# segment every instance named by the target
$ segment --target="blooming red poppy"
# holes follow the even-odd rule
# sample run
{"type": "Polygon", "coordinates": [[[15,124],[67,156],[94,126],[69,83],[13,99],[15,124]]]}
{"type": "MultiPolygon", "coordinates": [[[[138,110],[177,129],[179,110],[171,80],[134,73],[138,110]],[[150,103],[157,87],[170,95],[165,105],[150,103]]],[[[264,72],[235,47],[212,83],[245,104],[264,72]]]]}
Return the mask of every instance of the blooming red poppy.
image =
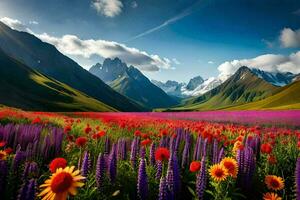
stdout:
{"type": "Polygon", "coordinates": [[[5,154],[11,154],[13,151],[13,149],[9,147],[3,150],[7,153],[5,154]]]}
{"type": "Polygon", "coordinates": [[[141,136],[141,131],[137,130],[134,132],[135,137],[136,136],[141,136]]]}
{"type": "Polygon", "coordinates": [[[261,152],[266,154],[270,154],[272,151],[272,147],[269,143],[265,143],[261,145],[261,152]]]}
{"type": "Polygon", "coordinates": [[[40,117],[36,117],[32,122],[32,124],[42,123],[42,121],[40,117]]]}
{"type": "Polygon", "coordinates": [[[76,139],[76,143],[79,147],[83,147],[87,142],[87,138],[85,137],[79,137],[76,139]]]}
{"type": "Polygon", "coordinates": [[[6,142],[4,141],[0,141],[0,147],[4,147],[6,144],[6,142]]]}
{"type": "Polygon", "coordinates": [[[89,125],[88,123],[84,130],[85,133],[88,134],[92,131],[91,127],[89,125]]]}
{"type": "Polygon", "coordinates": [[[155,160],[160,161],[168,160],[170,156],[170,151],[166,148],[161,147],[157,149],[155,153],[155,160]]]}
{"type": "Polygon", "coordinates": [[[277,160],[275,156],[273,155],[268,155],[268,161],[269,163],[274,165],[275,164],[277,163],[277,160]]]}
{"type": "Polygon", "coordinates": [[[71,127],[72,126],[69,125],[65,126],[64,131],[66,133],[70,132],[71,131],[71,127]]]}
{"type": "Polygon", "coordinates": [[[194,161],[190,163],[190,168],[189,168],[191,172],[196,172],[200,170],[201,166],[201,162],[199,161],[194,161]]]}
{"type": "Polygon", "coordinates": [[[49,169],[52,173],[56,172],[56,169],[61,168],[65,168],[67,166],[67,162],[66,159],[62,158],[56,158],[54,159],[53,159],[49,165],[49,169]]]}
{"type": "Polygon", "coordinates": [[[146,146],[152,143],[152,140],[150,139],[146,139],[142,141],[141,140],[141,145],[144,146],[146,146]]]}

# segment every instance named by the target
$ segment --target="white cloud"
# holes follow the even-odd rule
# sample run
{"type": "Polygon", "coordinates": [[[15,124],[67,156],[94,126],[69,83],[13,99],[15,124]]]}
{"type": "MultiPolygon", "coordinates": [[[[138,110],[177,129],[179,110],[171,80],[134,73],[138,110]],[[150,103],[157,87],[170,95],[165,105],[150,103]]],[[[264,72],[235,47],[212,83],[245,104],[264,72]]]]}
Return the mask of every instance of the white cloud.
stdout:
{"type": "Polygon", "coordinates": [[[36,25],[40,24],[38,22],[33,20],[34,21],[29,21],[29,24],[36,25]]]}
{"type": "Polygon", "coordinates": [[[132,1],[131,4],[132,9],[133,8],[137,8],[138,6],[137,2],[136,1],[132,1]]]}
{"type": "Polygon", "coordinates": [[[91,5],[98,13],[103,15],[107,17],[114,17],[118,15],[122,12],[123,5],[121,1],[119,0],[93,0],[91,5]]]}
{"type": "Polygon", "coordinates": [[[208,61],[208,64],[214,64],[214,62],[212,61],[208,61]]]}
{"type": "Polygon", "coordinates": [[[220,73],[219,77],[228,77],[228,76],[233,74],[242,66],[246,66],[250,68],[257,68],[265,71],[272,72],[289,72],[296,73],[294,74],[300,73],[300,51],[291,54],[288,56],[271,54],[267,54],[263,55],[250,59],[235,60],[231,61],[227,61],[219,65],[218,69],[220,73]]]}
{"type": "Polygon", "coordinates": [[[31,33],[33,32],[24,24],[20,21],[16,19],[13,19],[8,17],[4,17],[0,19],[0,21],[7,25],[8,26],[15,30],[21,31],[25,31],[31,33]]]}
{"type": "Polygon", "coordinates": [[[182,63],[175,58],[172,59],[172,60],[174,64],[179,65],[182,63]]]}
{"type": "Polygon", "coordinates": [[[143,71],[157,71],[161,68],[168,69],[171,67],[171,61],[167,58],[162,58],[157,55],[153,55],[135,48],[128,47],[123,44],[111,41],[101,40],[95,40],[91,39],[87,40],[83,40],[74,35],[65,35],[62,37],[54,37],[44,33],[45,34],[35,35],[42,40],[46,42],[50,43],[56,46],[61,52],[65,54],[78,56],[82,56],[86,58],[90,58],[91,56],[96,55],[100,56],[104,58],[111,58],[118,57],[122,60],[128,64],[136,67],[143,71]]]}
{"type": "Polygon", "coordinates": [[[279,39],[281,43],[282,47],[288,48],[293,47],[300,47],[300,29],[296,30],[295,31],[289,28],[284,28],[281,32],[279,39]]]}

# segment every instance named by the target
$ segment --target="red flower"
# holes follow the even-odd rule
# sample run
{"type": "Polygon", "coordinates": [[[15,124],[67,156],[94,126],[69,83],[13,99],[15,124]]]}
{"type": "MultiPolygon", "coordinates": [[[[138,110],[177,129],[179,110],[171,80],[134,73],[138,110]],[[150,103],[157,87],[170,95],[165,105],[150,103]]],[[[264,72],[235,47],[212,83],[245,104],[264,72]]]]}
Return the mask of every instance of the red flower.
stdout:
{"type": "Polygon", "coordinates": [[[297,146],[299,150],[300,148],[300,141],[298,141],[297,146]]]}
{"type": "Polygon", "coordinates": [[[201,166],[201,162],[199,161],[194,161],[190,163],[190,170],[191,172],[195,172],[199,171],[201,166]]]}
{"type": "Polygon", "coordinates": [[[275,164],[277,163],[277,160],[275,156],[273,155],[268,155],[268,161],[269,163],[274,165],[275,164]]]}
{"type": "Polygon", "coordinates": [[[79,137],[76,139],[76,143],[79,147],[83,147],[87,142],[87,138],[85,137],[79,137]]]}
{"type": "Polygon", "coordinates": [[[49,169],[52,173],[56,172],[56,169],[61,168],[65,168],[67,166],[67,162],[66,159],[62,158],[56,158],[54,159],[53,159],[49,165],[49,169]]]}
{"type": "Polygon", "coordinates": [[[266,154],[270,154],[272,151],[272,147],[269,143],[265,143],[261,145],[261,152],[266,154]]]}
{"type": "Polygon", "coordinates": [[[4,150],[6,153],[7,154],[11,154],[13,151],[13,149],[9,147],[4,150]]]}
{"type": "Polygon", "coordinates": [[[32,121],[32,124],[42,123],[42,122],[41,118],[37,117],[32,121]]]}
{"type": "Polygon", "coordinates": [[[134,132],[135,137],[136,136],[140,136],[141,135],[141,131],[137,130],[134,132]]]}
{"type": "Polygon", "coordinates": [[[158,148],[155,153],[155,159],[161,161],[168,160],[170,156],[170,151],[166,148],[160,147],[162,148],[158,148]]]}
{"type": "Polygon", "coordinates": [[[144,146],[146,146],[152,143],[152,140],[150,139],[146,139],[142,141],[141,140],[141,145],[144,146]]]}
{"type": "Polygon", "coordinates": [[[92,130],[90,126],[89,125],[88,123],[84,130],[85,133],[87,134],[91,132],[92,130]]]}
{"type": "Polygon", "coordinates": [[[1,141],[0,143],[0,147],[4,147],[6,144],[6,142],[5,141],[1,141]]]}
{"type": "Polygon", "coordinates": [[[71,127],[72,126],[68,125],[64,128],[64,132],[67,133],[71,131],[71,127]]]}

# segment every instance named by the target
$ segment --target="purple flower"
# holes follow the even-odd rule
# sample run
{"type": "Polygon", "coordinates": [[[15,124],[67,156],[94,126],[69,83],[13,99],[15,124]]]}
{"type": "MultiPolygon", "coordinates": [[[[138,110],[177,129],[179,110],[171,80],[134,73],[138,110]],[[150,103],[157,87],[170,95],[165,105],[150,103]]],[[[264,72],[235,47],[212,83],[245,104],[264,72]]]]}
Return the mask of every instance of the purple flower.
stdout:
{"type": "Polygon", "coordinates": [[[298,157],[296,164],[295,178],[296,188],[296,196],[297,200],[300,200],[300,157],[298,157]]]}
{"type": "Polygon", "coordinates": [[[8,175],[8,165],[6,160],[0,160],[0,194],[3,194],[5,190],[5,187],[7,184],[6,180],[8,175]]]}
{"type": "Polygon", "coordinates": [[[156,147],[154,142],[153,142],[150,147],[150,163],[153,167],[155,164],[155,151],[156,147]]]}
{"type": "Polygon", "coordinates": [[[36,188],[37,184],[35,179],[31,179],[31,180],[25,182],[25,183],[22,187],[19,192],[18,199],[19,200],[34,200],[35,198],[36,188]]]}
{"type": "Polygon", "coordinates": [[[138,138],[134,138],[133,142],[132,140],[131,148],[130,161],[133,168],[136,168],[137,162],[137,156],[139,147],[137,146],[139,146],[139,142],[138,138]]]}
{"type": "Polygon", "coordinates": [[[187,133],[185,138],[186,138],[184,149],[182,154],[181,167],[184,168],[186,168],[184,167],[188,164],[189,160],[190,146],[191,142],[191,138],[189,133],[187,133]]]}
{"type": "Polygon", "coordinates": [[[158,200],[167,200],[167,190],[166,179],[163,177],[161,177],[159,187],[159,195],[158,200]]]}
{"type": "Polygon", "coordinates": [[[21,151],[22,150],[17,150],[17,151],[14,158],[13,163],[13,169],[14,173],[17,173],[19,168],[22,163],[26,158],[25,156],[25,152],[21,151]]]}
{"type": "Polygon", "coordinates": [[[109,137],[106,137],[105,142],[105,153],[108,154],[109,154],[110,148],[110,142],[111,144],[109,137]]]}
{"type": "Polygon", "coordinates": [[[102,188],[104,179],[105,178],[106,162],[104,155],[100,153],[97,160],[96,169],[96,178],[97,188],[100,190],[102,188]]]}
{"type": "Polygon", "coordinates": [[[162,175],[162,169],[163,165],[162,161],[157,161],[156,164],[156,180],[160,180],[160,179],[162,175]]]}
{"type": "Polygon", "coordinates": [[[39,173],[39,169],[37,163],[35,162],[27,162],[25,165],[25,166],[23,174],[23,179],[26,180],[29,178],[37,178],[39,173]]]}
{"type": "Polygon", "coordinates": [[[206,187],[207,178],[206,169],[205,161],[205,157],[203,157],[201,163],[201,168],[198,174],[197,173],[196,185],[196,189],[197,195],[199,199],[200,200],[204,199],[204,191],[206,187]]]}
{"type": "Polygon", "coordinates": [[[113,144],[113,146],[111,152],[109,156],[109,163],[108,167],[109,177],[112,183],[114,183],[116,178],[117,172],[117,159],[116,148],[116,144],[113,144]]]}
{"type": "Polygon", "coordinates": [[[173,199],[175,198],[175,194],[176,192],[180,192],[180,177],[178,164],[176,155],[173,153],[172,153],[169,159],[168,165],[166,178],[166,182],[168,190],[168,198],[173,199]]]}
{"type": "Polygon", "coordinates": [[[86,151],[85,150],[84,155],[81,167],[81,172],[82,176],[87,177],[89,170],[91,167],[91,160],[90,160],[88,151],[86,151]]]}
{"type": "Polygon", "coordinates": [[[137,190],[138,196],[139,196],[141,200],[143,200],[147,199],[148,193],[148,179],[146,171],[146,166],[145,159],[142,158],[140,162],[138,173],[137,190]]]}
{"type": "Polygon", "coordinates": [[[146,150],[145,147],[142,147],[140,151],[140,157],[143,159],[145,159],[146,154],[146,150]]]}

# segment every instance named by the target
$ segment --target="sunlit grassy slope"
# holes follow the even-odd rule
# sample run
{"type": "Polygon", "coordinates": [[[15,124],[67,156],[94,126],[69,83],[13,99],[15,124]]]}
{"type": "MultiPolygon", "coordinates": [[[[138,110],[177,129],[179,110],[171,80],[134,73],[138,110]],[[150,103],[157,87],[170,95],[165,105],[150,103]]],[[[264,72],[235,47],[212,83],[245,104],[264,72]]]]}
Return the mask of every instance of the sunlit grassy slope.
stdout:
{"type": "MultiPolygon", "coordinates": [[[[8,56],[2,51],[0,49],[0,104],[20,108],[27,110],[54,111],[116,111],[115,109],[99,101],[94,99],[79,91],[67,85],[37,72],[18,61],[8,56]]],[[[65,76],[69,76],[66,73],[65,76]]]]}

